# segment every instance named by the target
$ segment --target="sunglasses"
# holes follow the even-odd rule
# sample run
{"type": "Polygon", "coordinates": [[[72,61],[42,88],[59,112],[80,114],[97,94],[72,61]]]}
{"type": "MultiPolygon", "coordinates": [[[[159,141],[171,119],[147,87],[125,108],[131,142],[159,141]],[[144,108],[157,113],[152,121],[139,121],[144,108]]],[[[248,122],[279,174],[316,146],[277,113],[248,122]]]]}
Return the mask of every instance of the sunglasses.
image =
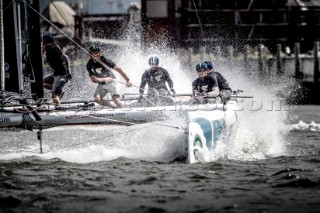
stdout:
{"type": "Polygon", "coordinates": [[[206,70],[199,70],[196,72],[206,72],[206,70]]]}

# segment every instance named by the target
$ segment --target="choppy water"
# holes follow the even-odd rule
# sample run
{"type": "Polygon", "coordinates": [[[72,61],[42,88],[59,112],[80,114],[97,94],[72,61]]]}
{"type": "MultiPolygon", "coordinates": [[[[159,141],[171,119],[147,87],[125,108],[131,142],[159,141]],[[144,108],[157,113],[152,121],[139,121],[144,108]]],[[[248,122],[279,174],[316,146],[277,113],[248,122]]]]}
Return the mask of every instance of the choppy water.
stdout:
{"type": "MultiPolygon", "coordinates": [[[[125,213],[148,212],[184,212],[196,213],[205,212],[320,212],[320,174],[319,170],[320,134],[320,106],[299,106],[292,111],[274,109],[271,103],[278,102],[281,97],[290,97],[290,93],[300,87],[289,77],[276,77],[263,81],[254,75],[254,70],[243,70],[230,60],[227,68],[214,63],[216,70],[222,73],[228,80],[233,90],[240,89],[245,91],[245,95],[252,95],[256,98],[254,103],[246,108],[235,142],[218,150],[210,158],[214,162],[189,165],[175,159],[183,154],[186,148],[184,134],[180,130],[163,126],[146,124],[125,127],[113,126],[87,126],[59,127],[45,130],[43,136],[43,154],[39,154],[39,143],[34,132],[27,131],[19,132],[0,132],[0,212],[66,212],[121,212],[125,213]]],[[[123,68],[135,86],[122,90],[129,93],[137,93],[142,73],[148,67],[147,55],[156,53],[160,58],[160,65],[170,72],[177,93],[191,93],[191,83],[196,77],[195,70],[186,69],[186,65],[181,64],[178,56],[182,55],[170,49],[165,34],[158,42],[149,44],[143,51],[131,37],[137,35],[137,31],[128,27],[128,39],[130,45],[123,48],[102,48],[104,54],[123,68]]],[[[72,68],[73,79],[66,87],[65,99],[76,98],[83,99],[92,98],[95,87],[89,79],[85,66],[90,56],[85,54],[77,59],[72,68]]],[[[46,91],[45,96],[50,100],[50,94],[46,91]]],[[[123,83],[117,86],[124,87],[123,83]]]]}
{"type": "Polygon", "coordinates": [[[243,145],[233,147],[237,153],[226,153],[213,162],[189,165],[172,159],[184,152],[185,146],[180,143],[182,139],[176,136],[173,130],[145,125],[139,127],[123,127],[126,134],[121,134],[118,126],[98,126],[55,128],[47,130],[43,134],[44,154],[39,154],[38,143],[34,132],[1,132],[0,179],[0,212],[320,212],[320,172],[319,168],[320,158],[320,106],[299,106],[290,112],[284,128],[275,143],[265,136],[268,132],[274,137],[267,126],[259,131],[252,127],[251,137],[245,130],[240,131],[237,142],[243,145]],[[169,134],[172,140],[165,140],[160,136],[152,139],[151,133],[169,134]],[[261,141],[281,144],[281,151],[267,146],[261,141]],[[141,138],[150,135],[149,143],[140,144],[141,138]],[[115,141],[115,135],[119,135],[119,139],[115,141]]]}

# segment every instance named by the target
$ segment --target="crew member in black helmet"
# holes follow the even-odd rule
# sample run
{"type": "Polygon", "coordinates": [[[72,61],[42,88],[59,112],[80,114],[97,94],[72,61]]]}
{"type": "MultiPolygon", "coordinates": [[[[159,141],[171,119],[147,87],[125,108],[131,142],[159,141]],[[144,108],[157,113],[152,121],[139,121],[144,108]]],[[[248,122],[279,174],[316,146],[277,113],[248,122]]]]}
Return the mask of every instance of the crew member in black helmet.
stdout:
{"type": "Polygon", "coordinates": [[[201,103],[205,103],[213,101],[215,97],[219,96],[219,90],[217,80],[215,77],[207,76],[207,65],[204,63],[200,63],[196,65],[196,70],[198,74],[198,78],[192,83],[193,96],[196,102],[201,103]]]}
{"type": "Polygon", "coordinates": [[[219,95],[221,99],[222,102],[225,103],[229,101],[231,97],[232,91],[232,90],[229,86],[229,84],[227,80],[225,79],[221,73],[214,71],[213,66],[211,61],[207,60],[206,60],[202,63],[205,63],[207,66],[207,75],[209,76],[216,77],[218,83],[219,89],[220,94],[219,95]]]}
{"type": "MultiPolygon", "coordinates": [[[[162,103],[170,104],[174,102],[173,101],[172,96],[174,96],[176,92],[175,92],[172,79],[171,78],[168,71],[162,67],[159,66],[159,57],[156,55],[150,55],[148,59],[148,61],[150,68],[144,71],[144,72],[141,79],[141,83],[139,89],[140,96],[139,101],[140,103],[142,100],[145,88],[145,87],[148,83],[147,98],[149,105],[152,99],[157,99],[162,103]],[[170,92],[166,84],[167,83],[170,89],[170,92]]],[[[152,105],[156,103],[151,104],[152,105]]]]}
{"type": "Polygon", "coordinates": [[[116,77],[110,69],[112,69],[116,71],[126,80],[126,84],[129,88],[132,84],[126,73],[118,66],[111,60],[103,56],[100,51],[100,47],[96,44],[93,44],[89,49],[89,53],[91,54],[91,58],[87,64],[87,70],[91,79],[92,83],[97,83],[98,85],[94,94],[95,102],[103,106],[108,106],[112,108],[123,108],[124,106],[120,99],[120,96],[117,90],[116,83],[115,81],[116,77]],[[109,101],[103,98],[109,93],[111,95],[112,99],[116,106],[109,101]]]}
{"type": "Polygon", "coordinates": [[[55,42],[53,37],[50,33],[42,36],[42,45],[43,51],[46,57],[45,61],[46,61],[53,70],[53,74],[46,75],[43,80],[43,84],[44,88],[51,90],[52,95],[52,99],[56,107],[59,107],[61,103],[59,98],[63,95],[63,90],[62,90],[65,85],[72,77],[70,73],[70,65],[68,57],[64,54],[60,48],[55,42]]]}

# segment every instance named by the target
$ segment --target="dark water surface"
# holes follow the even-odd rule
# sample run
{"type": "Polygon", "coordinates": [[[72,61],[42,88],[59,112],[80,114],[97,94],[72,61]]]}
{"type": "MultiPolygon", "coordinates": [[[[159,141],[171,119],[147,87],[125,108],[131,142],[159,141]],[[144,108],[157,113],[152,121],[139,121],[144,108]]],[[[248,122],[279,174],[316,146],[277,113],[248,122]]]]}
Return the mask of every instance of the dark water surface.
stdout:
{"type": "MultiPolygon", "coordinates": [[[[15,139],[19,134],[13,134],[10,140],[6,138],[7,133],[2,133],[1,154],[0,167],[0,212],[118,212],[232,212],[320,212],[320,128],[320,106],[298,106],[291,114],[296,116],[287,123],[291,130],[283,134],[284,154],[275,157],[271,155],[260,159],[221,158],[213,162],[190,165],[182,162],[161,162],[157,160],[147,160],[137,157],[131,158],[127,155],[113,159],[92,161],[84,160],[83,164],[80,159],[87,158],[90,151],[86,152],[75,150],[82,153],[77,161],[63,160],[57,156],[30,154],[20,154],[16,151],[8,148],[10,142],[17,143],[15,139]],[[10,155],[6,154],[3,150],[7,150],[10,155]]],[[[73,155],[72,150],[65,155],[73,155]]],[[[97,153],[89,158],[97,157],[97,153]]],[[[104,155],[101,149],[100,157],[104,155]]]]}

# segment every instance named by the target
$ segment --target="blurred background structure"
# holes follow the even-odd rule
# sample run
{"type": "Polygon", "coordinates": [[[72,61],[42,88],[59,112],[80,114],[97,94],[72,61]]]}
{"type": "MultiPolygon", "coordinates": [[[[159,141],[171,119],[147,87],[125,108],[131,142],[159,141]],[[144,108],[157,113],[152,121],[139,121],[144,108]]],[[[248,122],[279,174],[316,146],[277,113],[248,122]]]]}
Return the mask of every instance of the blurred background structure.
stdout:
{"type": "Polygon", "coordinates": [[[90,35],[97,37],[117,38],[127,26],[129,13],[133,8],[139,14],[143,29],[142,42],[155,40],[163,37],[163,33],[172,40],[171,46],[187,48],[192,47],[196,49],[204,45],[213,50],[217,45],[225,48],[226,44],[234,46],[235,52],[244,50],[245,45],[255,46],[262,43],[274,54],[277,50],[277,45],[281,44],[284,52],[288,54],[293,53],[294,43],[299,42],[301,52],[307,52],[313,50],[314,42],[320,39],[320,0],[314,0],[210,0],[93,0],[68,0],[62,1],[40,0],[40,7],[47,18],[54,23],[65,26],[67,22],[70,26],[75,28],[80,37],[90,35]],[[60,10],[65,18],[66,16],[66,21],[57,18],[60,10]],[[74,16],[74,21],[69,17],[74,16]]]}
{"type": "MultiPolygon", "coordinates": [[[[33,6],[39,4],[39,10],[43,16],[40,20],[41,33],[52,33],[63,48],[69,52],[71,57],[77,56],[77,47],[71,39],[84,47],[91,42],[99,42],[111,49],[121,45],[127,45],[128,41],[126,37],[129,31],[134,40],[129,41],[148,49],[148,45],[165,40],[172,49],[187,53],[187,65],[191,68],[195,60],[203,59],[207,55],[213,54],[211,58],[216,63],[225,59],[238,62],[244,70],[256,70],[259,75],[264,76],[284,75],[291,76],[299,81],[308,91],[305,95],[304,103],[313,103],[320,104],[319,44],[320,38],[320,0],[63,0],[42,0],[36,1],[24,0],[33,6]],[[199,57],[192,57],[198,54],[199,57]]],[[[33,43],[39,43],[40,36],[35,36],[37,32],[33,31],[28,38],[22,38],[23,45],[28,44],[28,39],[33,43]]],[[[12,25],[11,11],[6,9],[5,18],[5,28],[12,25]]],[[[26,13],[29,20],[37,20],[40,16],[29,9],[26,13]]],[[[27,27],[30,32],[36,27],[35,22],[27,27]]],[[[10,1],[4,1],[4,8],[10,8],[10,1]]],[[[5,39],[7,44],[12,36],[9,34],[5,39]]],[[[8,51],[7,56],[12,52],[8,51]]]]}

